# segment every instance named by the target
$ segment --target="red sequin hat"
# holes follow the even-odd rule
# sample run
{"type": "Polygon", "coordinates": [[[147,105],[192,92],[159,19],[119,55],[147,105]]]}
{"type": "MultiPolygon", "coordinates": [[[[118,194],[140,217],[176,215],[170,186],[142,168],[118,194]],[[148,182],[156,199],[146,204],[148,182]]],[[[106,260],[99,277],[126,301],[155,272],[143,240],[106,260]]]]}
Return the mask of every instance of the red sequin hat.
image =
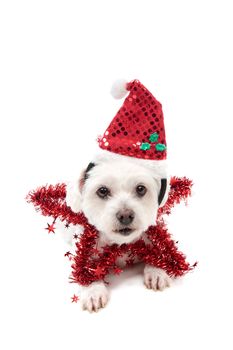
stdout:
{"type": "Polygon", "coordinates": [[[104,157],[111,155],[125,156],[129,159],[138,161],[138,163],[146,165],[153,169],[160,177],[166,177],[166,141],[163,115],[161,103],[155,98],[139,80],[134,80],[128,83],[124,81],[117,81],[112,88],[112,95],[116,98],[123,98],[128,92],[128,95],[125,99],[122,106],[119,110],[106,130],[103,136],[98,139],[99,145],[101,149],[108,152],[104,152],[104,157]]]}

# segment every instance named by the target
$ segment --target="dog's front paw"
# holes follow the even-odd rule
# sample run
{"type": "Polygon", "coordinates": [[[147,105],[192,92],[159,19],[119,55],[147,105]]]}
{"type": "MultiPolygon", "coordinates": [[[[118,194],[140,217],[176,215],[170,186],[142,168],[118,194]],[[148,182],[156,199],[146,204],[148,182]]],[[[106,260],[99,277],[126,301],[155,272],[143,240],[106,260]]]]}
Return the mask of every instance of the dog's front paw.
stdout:
{"type": "Polygon", "coordinates": [[[107,303],[109,298],[109,294],[107,289],[103,282],[94,282],[90,285],[82,288],[81,299],[81,305],[83,309],[83,310],[87,310],[91,312],[95,311],[96,312],[100,309],[106,306],[107,303]]]}
{"type": "Polygon", "coordinates": [[[144,271],[144,282],[145,286],[149,289],[158,290],[162,291],[162,290],[171,285],[171,279],[165,271],[159,268],[151,267],[153,266],[146,265],[144,271]]]}

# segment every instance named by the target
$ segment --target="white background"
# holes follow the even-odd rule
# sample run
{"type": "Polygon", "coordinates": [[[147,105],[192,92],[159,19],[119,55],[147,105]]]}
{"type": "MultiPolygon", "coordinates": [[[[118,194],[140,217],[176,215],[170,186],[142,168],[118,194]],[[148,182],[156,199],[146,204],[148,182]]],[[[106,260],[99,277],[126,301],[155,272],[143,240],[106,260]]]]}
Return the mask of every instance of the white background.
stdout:
{"type": "Polygon", "coordinates": [[[233,115],[232,98],[233,72],[232,35],[233,31],[231,1],[146,1],[61,1],[57,0],[23,1],[1,0],[0,5],[0,41],[1,203],[1,327],[1,349],[132,349],[202,349],[207,348],[232,349],[232,234],[232,121],[233,115]],[[76,175],[89,162],[94,151],[96,136],[104,131],[123,101],[114,101],[109,93],[112,82],[117,78],[138,79],[163,103],[171,174],[190,177],[195,181],[194,194],[187,207],[181,205],[170,218],[169,227],[190,261],[199,260],[198,268],[167,291],[155,293],[144,288],[139,270],[130,270],[113,282],[111,301],[105,310],[93,315],[81,311],[78,304],[72,304],[70,298],[76,291],[76,286],[68,284],[69,264],[63,256],[67,248],[59,236],[48,235],[44,228],[48,222],[23,200],[28,191],[40,185],[65,181],[76,175]]]}

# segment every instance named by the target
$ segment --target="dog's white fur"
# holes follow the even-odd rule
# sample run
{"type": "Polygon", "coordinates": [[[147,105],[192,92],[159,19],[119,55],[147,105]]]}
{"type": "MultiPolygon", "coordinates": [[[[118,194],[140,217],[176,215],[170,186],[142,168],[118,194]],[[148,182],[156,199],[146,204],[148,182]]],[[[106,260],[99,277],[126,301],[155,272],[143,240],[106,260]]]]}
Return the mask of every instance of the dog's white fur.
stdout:
{"type": "MultiPolygon", "coordinates": [[[[153,160],[133,157],[119,154],[112,152],[106,151],[108,150],[99,149],[96,153],[93,159],[93,162],[100,163],[106,163],[106,162],[110,163],[116,161],[120,163],[123,161],[131,164],[140,166],[145,168],[152,172],[158,177],[162,178],[166,178],[168,173],[167,159],[159,160],[153,160]]],[[[108,133],[108,131],[105,132],[108,133]]]]}
{"type": "MultiPolygon", "coordinates": [[[[68,204],[74,212],[83,211],[89,222],[97,228],[100,234],[98,246],[115,243],[120,244],[133,242],[140,238],[150,225],[155,225],[158,207],[158,198],[160,190],[160,176],[156,176],[153,170],[138,163],[128,162],[125,158],[121,159],[103,160],[98,162],[95,167],[90,170],[87,181],[83,181],[84,171],[81,175],[81,178],[72,183],[67,185],[67,195],[66,200],[68,204]],[[117,219],[116,214],[121,209],[131,209],[134,213],[134,221],[128,226],[134,230],[127,236],[117,232],[122,226],[117,219]],[[103,186],[107,187],[110,191],[110,196],[104,199],[97,196],[97,190],[103,186]],[[147,190],[145,196],[139,197],[136,192],[137,185],[144,185],[147,190]]],[[[103,282],[94,282],[90,286],[82,288],[81,297],[81,301],[83,308],[89,311],[96,311],[105,306],[108,300],[108,291],[103,282]]],[[[147,288],[155,290],[161,290],[170,285],[171,280],[165,271],[151,266],[145,266],[144,275],[144,282],[147,288]]],[[[121,261],[122,266],[124,262],[121,261]]]]}

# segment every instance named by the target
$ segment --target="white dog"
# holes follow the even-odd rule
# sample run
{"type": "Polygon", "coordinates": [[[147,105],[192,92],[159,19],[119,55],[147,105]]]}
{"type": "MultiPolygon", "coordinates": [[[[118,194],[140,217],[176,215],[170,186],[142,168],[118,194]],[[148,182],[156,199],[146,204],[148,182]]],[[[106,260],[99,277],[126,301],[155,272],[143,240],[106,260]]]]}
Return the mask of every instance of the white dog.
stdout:
{"type": "MultiPolygon", "coordinates": [[[[67,185],[67,203],[71,208],[75,212],[83,211],[89,222],[96,227],[99,232],[99,237],[98,246],[115,243],[120,244],[132,242],[142,237],[144,233],[150,225],[155,225],[155,222],[159,205],[163,205],[166,200],[167,190],[161,188],[161,178],[155,176],[153,171],[148,167],[143,166],[130,161],[130,157],[120,157],[113,160],[104,157],[90,164],[87,169],[82,173],[81,178],[74,184],[67,185]]],[[[107,304],[109,298],[108,289],[101,280],[100,282],[95,282],[86,287],[82,287],[81,298],[81,302],[83,309],[90,311],[97,311],[107,304]]],[[[165,271],[151,266],[146,265],[144,271],[144,282],[147,288],[155,290],[162,290],[166,287],[170,286],[171,280],[165,271]]],[[[124,265],[124,258],[118,262],[121,267],[124,265]]]]}

